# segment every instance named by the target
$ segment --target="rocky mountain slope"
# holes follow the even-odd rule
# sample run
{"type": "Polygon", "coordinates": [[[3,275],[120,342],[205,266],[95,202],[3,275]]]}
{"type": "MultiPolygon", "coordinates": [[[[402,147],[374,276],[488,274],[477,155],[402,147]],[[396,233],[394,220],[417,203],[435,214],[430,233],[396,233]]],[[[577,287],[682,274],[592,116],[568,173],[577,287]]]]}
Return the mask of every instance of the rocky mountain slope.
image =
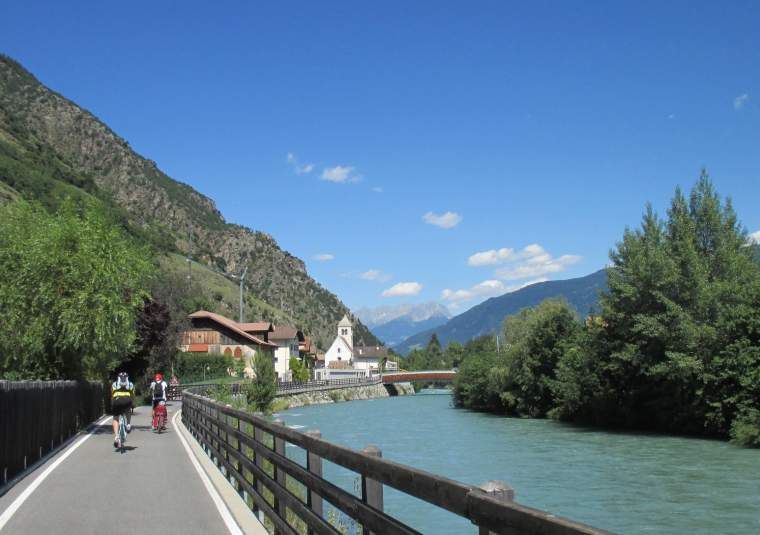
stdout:
{"type": "MultiPolygon", "coordinates": [[[[2,191],[6,198],[18,193],[53,208],[66,195],[97,199],[119,214],[132,232],[166,252],[182,253],[222,274],[241,273],[245,266],[249,267],[246,283],[255,297],[280,310],[313,336],[321,347],[326,347],[334,336],[337,321],[345,314],[352,315],[345,305],[308,275],[303,261],[281,249],[270,235],[226,222],[212,200],[163,173],[154,162],[135,153],[126,142],[89,112],[44,86],[12,58],[0,55],[0,181],[6,184],[2,191]]],[[[378,342],[364,325],[357,321],[355,338],[370,344],[378,342]]]]}
{"type": "Polygon", "coordinates": [[[537,283],[513,292],[489,299],[461,314],[454,317],[442,326],[422,332],[410,337],[393,348],[404,355],[414,348],[426,345],[434,332],[444,347],[453,341],[465,343],[475,337],[496,332],[500,327],[504,318],[524,308],[537,305],[545,299],[562,297],[577,310],[580,317],[584,317],[591,310],[598,309],[598,294],[607,288],[606,270],[601,270],[583,277],[564,280],[537,283]]]}

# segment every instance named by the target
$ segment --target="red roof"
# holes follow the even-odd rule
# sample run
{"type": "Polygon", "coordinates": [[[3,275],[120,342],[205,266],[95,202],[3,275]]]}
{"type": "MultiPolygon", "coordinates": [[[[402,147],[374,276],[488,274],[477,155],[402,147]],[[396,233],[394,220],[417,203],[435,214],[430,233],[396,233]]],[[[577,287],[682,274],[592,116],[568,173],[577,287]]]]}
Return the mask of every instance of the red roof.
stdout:
{"type": "Polygon", "coordinates": [[[281,340],[285,340],[297,338],[300,342],[304,340],[304,336],[302,331],[300,331],[294,327],[286,325],[281,325],[279,326],[275,326],[274,330],[269,337],[270,339],[281,340]]]}
{"type": "Polygon", "coordinates": [[[266,322],[255,322],[251,323],[237,323],[240,329],[247,332],[273,332],[274,330],[272,323],[266,322]]]}
{"type": "Polygon", "coordinates": [[[188,317],[194,319],[209,319],[219,324],[224,326],[248,340],[260,346],[273,347],[277,347],[276,345],[265,341],[250,334],[241,329],[237,323],[221,315],[203,310],[201,310],[188,315],[188,317]]]}

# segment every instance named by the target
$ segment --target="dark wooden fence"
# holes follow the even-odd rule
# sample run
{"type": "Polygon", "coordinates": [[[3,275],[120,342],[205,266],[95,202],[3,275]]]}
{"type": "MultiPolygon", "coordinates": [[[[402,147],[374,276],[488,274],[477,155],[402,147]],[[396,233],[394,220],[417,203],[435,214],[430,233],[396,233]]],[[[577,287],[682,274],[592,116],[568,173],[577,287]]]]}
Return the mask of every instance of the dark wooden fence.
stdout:
{"type": "Polygon", "coordinates": [[[0,471],[0,481],[3,485],[28,466],[39,460],[83,427],[104,414],[109,392],[105,385],[85,382],[65,381],[24,381],[20,382],[0,381],[0,471]]]}
{"type": "Polygon", "coordinates": [[[318,431],[302,433],[287,427],[280,421],[270,421],[260,416],[238,410],[185,390],[183,397],[182,417],[185,424],[257,514],[265,516],[279,534],[325,534],[336,535],[340,532],[325,519],[324,500],[358,523],[363,534],[416,534],[420,532],[383,512],[383,485],[388,486],[470,520],[478,529],[478,534],[600,535],[606,532],[515,503],[513,490],[501,482],[492,482],[476,487],[384,459],[379,449],[371,446],[358,451],[322,440],[318,431]],[[355,496],[321,477],[323,459],[356,472],[361,477],[361,496],[355,496]],[[306,466],[286,457],[285,450],[288,443],[306,450],[306,466]]]}

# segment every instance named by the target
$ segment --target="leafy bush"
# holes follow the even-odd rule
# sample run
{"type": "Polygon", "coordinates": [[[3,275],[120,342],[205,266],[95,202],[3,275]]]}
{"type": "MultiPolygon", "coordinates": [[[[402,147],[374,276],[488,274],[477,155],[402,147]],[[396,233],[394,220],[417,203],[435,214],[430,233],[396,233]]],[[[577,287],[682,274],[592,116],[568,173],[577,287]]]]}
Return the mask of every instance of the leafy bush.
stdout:
{"type": "Polygon", "coordinates": [[[197,353],[178,353],[175,363],[175,373],[182,383],[196,382],[223,377],[229,375],[229,370],[234,369],[233,358],[229,356],[219,354],[197,353]]]}
{"type": "Polygon", "coordinates": [[[730,434],[732,442],[738,445],[751,447],[760,448],[760,410],[752,408],[742,412],[734,421],[732,425],[730,434]]]}
{"type": "Polygon", "coordinates": [[[308,381],[310,376],[309,371],[305,364],[299,359],[295,357],[291,357],[289,363],[289,367],[292,373],[292,377],[293,381],[302,382],[308,381]]]}

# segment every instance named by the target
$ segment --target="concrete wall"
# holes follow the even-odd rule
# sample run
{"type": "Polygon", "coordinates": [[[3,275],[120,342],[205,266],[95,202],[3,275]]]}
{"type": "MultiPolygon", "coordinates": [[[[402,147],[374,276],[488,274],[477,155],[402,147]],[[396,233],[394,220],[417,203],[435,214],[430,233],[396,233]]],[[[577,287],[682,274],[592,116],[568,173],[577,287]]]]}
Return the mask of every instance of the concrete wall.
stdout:
{"type": "MultiPolygon", "coordinates": [[[[382,398],[391,396],[383,384],[369,385],[345,387],[329,390],[282,396],[278,396],[278,399],[286,400],[288,403],[288,408],[292,408],[316,404],[333,403],[341,401],[382,398]]],[[[394,385],[399,395],[414,395],[414,389],[411,383],[398,383],[394,385]]]]}

